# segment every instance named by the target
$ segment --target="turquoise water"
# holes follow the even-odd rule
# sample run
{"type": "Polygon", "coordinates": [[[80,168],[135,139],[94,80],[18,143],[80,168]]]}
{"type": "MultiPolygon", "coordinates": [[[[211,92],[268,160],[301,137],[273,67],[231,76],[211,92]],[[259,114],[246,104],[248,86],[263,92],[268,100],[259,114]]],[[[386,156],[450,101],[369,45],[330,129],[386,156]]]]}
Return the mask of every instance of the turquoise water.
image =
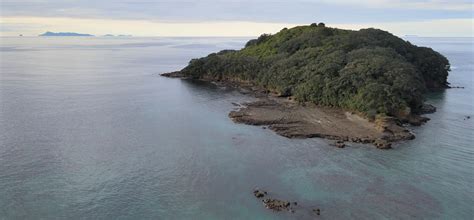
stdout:
{"type": "Polygon", "coordinates": [[[464,86],[466,89],[451,89],[430,95],[428,101],[438,107],[438,112],[428,116],[432,119],[426,126],[409,128],[418,136],[415,140],[397,144],[393,150],[382,151],[370,146],[354,144],[344,149],[333,148],[323,139],[289,140],[259,127],[235,124],[226,116],[233,107],[231,103],[252,100],[232,90],[207,84],[159,77],[157,73],[181,69],[190,59],[226,48],[240,48],[247,39],[231,38],[0,38],[0,219],[258,219],[313,218],[311,208],[321,208],[321,219],[474,219],[474,119],[465,120],[465,116],[474,116],[474,51],[472,38],[409,38],[412,43],[433,47],[449,58],[453,67],[449,80],[453,86],[464,86]],[[255,187],[263,188],[275,197],[299,202],[296,213],[277,213],[267,210],[251,193],[255,187]]]}

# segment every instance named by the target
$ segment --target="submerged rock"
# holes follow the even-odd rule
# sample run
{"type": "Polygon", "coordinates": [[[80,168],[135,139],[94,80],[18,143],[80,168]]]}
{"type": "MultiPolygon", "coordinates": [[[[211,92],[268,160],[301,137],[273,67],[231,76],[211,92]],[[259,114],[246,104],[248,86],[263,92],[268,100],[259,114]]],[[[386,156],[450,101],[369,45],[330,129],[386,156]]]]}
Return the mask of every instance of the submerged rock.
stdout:
{"type": "Polygon", "coordinates": [[[319,216],[320,214],[320,209],[319,208],[317,209],[313,209],[313,212],[317,215],[319,216]]]}
{"type": "Polygon", "coordinates": [[[264,197],[267,193],[267,192],[259,190],[256,190],[253,192],[255,197],[260,198],[264,197]]]}
{"type": "MultiPolygon", "coordinates": [[[[291,202],[287,201],[271,198],[266,198],[262,200],[262,201],[264,205],[267,209],[270,209],[276,211],[283,211],[285,210],[294,213],[295,211],[292,207],[292,203],[295,207],[297,204],[297,202],[289,203],[291,202]]],[[[253,191],[254,196],[257,198],[262,198],[267,196],[267,192],[262,190],[257,189],[253,191]]]]}
{"type": "Polygon", "coordinates": [[[269,209],[276,211],[281,211],[285,210],[290,211],[290,202],[276,199],[266,198],[268,199],[264,199],[263,202],[266,208],[269,209]]]}
{"type": "Polygon", "coordinates": [[[345,141],[339,140],[337,141],[335,141],[332,145],[338,148],[345,148],[346,146],[344,142],[345,141]]]}
{"type": "Polygon", "coordinates": [[[451,86],[447,88],[451,89],[465,89],[465,87],[461,86],[451,86]]]}
{"type": "Polygon", "coordinates": [[[414,126],[420,126],[430,120],[429,118],[417,115],[411,115],[410,117],[406,118],[405,122],[406,122],[414,126]]]}
{"type": "Polygon", "coordinates": [[[374,145],[379,149],[391,149],[391,143],[389,141],[382,139],[377,139],[376,141],[375,139],[374,145]]]}

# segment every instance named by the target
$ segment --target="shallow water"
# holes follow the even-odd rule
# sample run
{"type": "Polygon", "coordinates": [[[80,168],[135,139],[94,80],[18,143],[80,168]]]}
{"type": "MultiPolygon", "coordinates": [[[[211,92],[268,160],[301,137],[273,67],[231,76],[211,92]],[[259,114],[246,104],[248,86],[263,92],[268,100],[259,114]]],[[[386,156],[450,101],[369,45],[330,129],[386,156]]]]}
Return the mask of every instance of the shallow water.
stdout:
{"type": "Polygon", "coordinates": [[[473,84],[474,51],[472,38],[409,38],[412,43],[432,47],[448,57],[453,67],[449,80],[453,86],[464,86],[466,89],[452,89],[430,95],[428,101],[438,107],[438,112],[429,116],[432,120],[424,126],[410,129],[418,136],[415,140],[397,144],[393,150],[381,151],[369,146],[353,144],[345,149],[333,148],[323,139],[290,140],[258,127],[235,124],[226,116],[233,107],[232,103],[252,99],[234,91],[207,84],[160,77],[156,74],[180,69],[192,58],[227,48],[240,48],[247,39],[235,38],[0,38],[0,219],[141,219],[241,219],[312,218],[311,208],[321,208],[321,219],[345,219],[349,218],[372,219],[472,219],[474,215],[474,119],[465,120],[466,115],[474,116],[473,84]],[[299,202],[296,213],[275,213],[264,208],[251,192],[256,187],[263,188],[276,197],[299,202]]]}

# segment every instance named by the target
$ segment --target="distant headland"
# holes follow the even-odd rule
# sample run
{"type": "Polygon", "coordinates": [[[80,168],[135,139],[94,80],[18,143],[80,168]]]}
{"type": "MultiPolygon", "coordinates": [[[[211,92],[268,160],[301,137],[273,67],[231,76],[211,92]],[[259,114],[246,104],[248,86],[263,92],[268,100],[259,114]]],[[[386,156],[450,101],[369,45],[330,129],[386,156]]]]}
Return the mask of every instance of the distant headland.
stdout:
{"type": "Polygon", "coordinates": [[[70,32],[49,32],[49,31],[44,33],[39,35],[39,36],[43,37],[48,36],[57,36],[74,37],[90,37],[95,36],[90,34],[85,34],[70,32]]]}

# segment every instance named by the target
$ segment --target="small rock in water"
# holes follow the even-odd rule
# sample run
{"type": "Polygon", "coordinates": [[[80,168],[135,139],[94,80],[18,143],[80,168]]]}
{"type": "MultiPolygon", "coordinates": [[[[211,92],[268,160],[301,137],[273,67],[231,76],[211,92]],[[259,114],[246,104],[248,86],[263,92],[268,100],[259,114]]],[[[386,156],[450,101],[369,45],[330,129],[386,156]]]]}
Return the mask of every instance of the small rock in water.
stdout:
{"type": "Polygon", "coordinates": [[[464,120],[470,119],[472,117],[470,116],[465,116],[465,119],[464,120]]]}
{"type": "Polygon", "coordinates": [[[287,201],[280,200],[276,199],[272,199],[266,198],[268,199],[264,199],[263,202],[266,208],[271,209],[275,211],[280,211],[285,210],[290,211],[289,206],[290,208],[290,203],[287,201]]]}
{"type": "Polygon", "coordinates": [[[284,210],[289,212],[294,213],[295,211],[292,206],[292,204],[296,206],[298,202],[289,203],[291,202],[277,199],[270,198],[264,198],[266,196],[267,192],[262,190],[256,189],[252,192],[256,198],[263,198],[262,200],[261,200],[266,208],[275,211],[284,211],[284,210]]]}
{"type": "Polygon", "coordinates": [[[255,197],[260,198],[264,197],[267,193],[264,191],[258,190],[256,190],[253,192],[255,197]]]}
{"type": "Polygon", "coordinates": [[[332,145],[338,148],[345,148],[346,146],[344,142],[345,141],[339,140],[335,142],[332,144],[332,145]]]}
{"type": "Polygon", "coordinates": [[[313,209],[313,212],[317,213],[315,214],[319,216],[320,214],[320,209],[319,208],[317,209],[313,209]]]}
{"type": "Polygon", "coordinates": [[[375,139],[374,145],[379,149],[391,149],[391,143],[389,141],[381,139],[377,139],[376,141],[375,139]]]}

